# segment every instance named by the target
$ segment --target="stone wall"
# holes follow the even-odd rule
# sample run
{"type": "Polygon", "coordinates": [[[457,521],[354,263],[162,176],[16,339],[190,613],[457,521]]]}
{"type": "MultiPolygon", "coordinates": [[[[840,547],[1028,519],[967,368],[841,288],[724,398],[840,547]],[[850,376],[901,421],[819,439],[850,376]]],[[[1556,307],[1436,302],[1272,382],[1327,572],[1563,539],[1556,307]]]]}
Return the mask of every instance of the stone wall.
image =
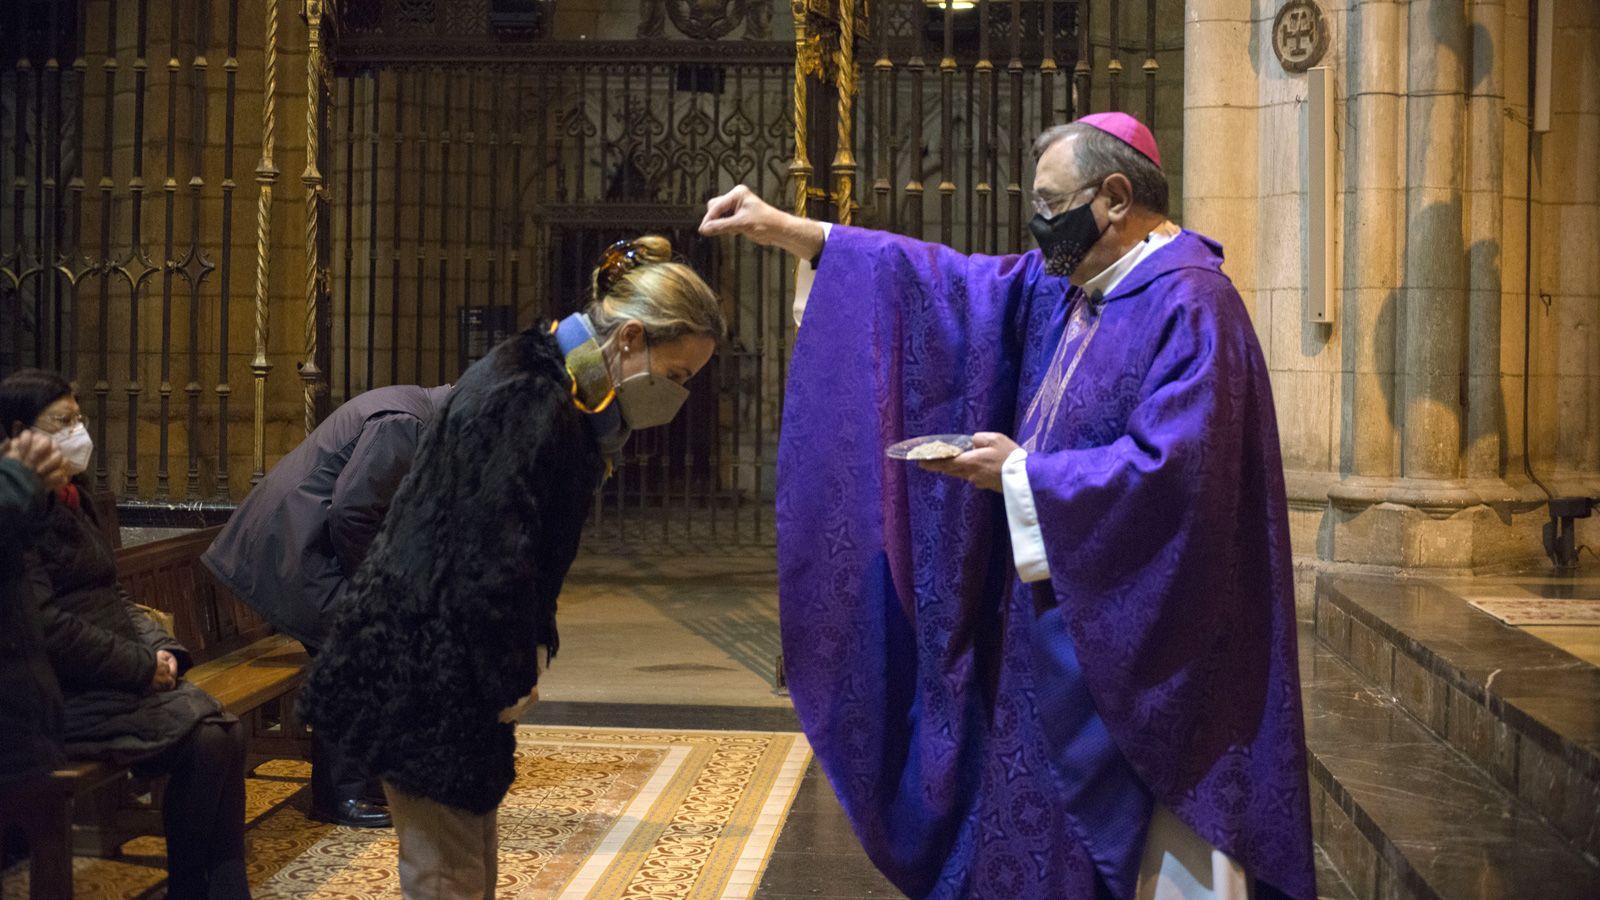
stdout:
{"type": "MultiPolygon", "coordinates": [[[[1591,4],[1559,4],[1552,128],[1529,139],[1527,5],[1493,2],[1333,2],[1322,5],[1333,38],[1324,60],[1336,85],[1338,272],[1336,319],[1325,326],[1306,317],[1307,81],[1284,71],[1271,48],[1275,0],[1192,0],[1187,5],[1185,105],[1186,225],[1219,238],[1228,249],[1228,268],[1252,313],[1273,377],[1298,555],[1316,565],[1481,569],[1541,559],[1542,491],[1525,475],[1523,421],[1525,284],[1532,284],[1527,464],[1554,493],[1600,494],[1600,305],[1595,166],[1578,162],[1579,148],[1594,146],[1600,114],[1600,11],[1591,4]]],[[[1591,519],[1581,534],[1592,544],[1600,533],[1591,519]]]]}

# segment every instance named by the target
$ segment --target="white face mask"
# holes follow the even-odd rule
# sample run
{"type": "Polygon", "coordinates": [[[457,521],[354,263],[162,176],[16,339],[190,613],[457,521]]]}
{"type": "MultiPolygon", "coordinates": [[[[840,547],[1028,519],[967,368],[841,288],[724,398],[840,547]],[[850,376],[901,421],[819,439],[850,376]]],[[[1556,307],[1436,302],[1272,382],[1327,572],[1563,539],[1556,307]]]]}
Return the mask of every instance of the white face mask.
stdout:
{"type": "Polygon", "coordinates": [[[56,432],[52,437],[66,461],[69,473],[75,475],[86,472],[93,450],[93,440],[86,426],[81,422],[69,428],[56,432]]]}
{"type": "Polygon", "coordinates": [[[635,430],[663,425],[670,423],[691,393],[685,387],[670,379],[655,375],[651,370],[649,341],[646,337],[646,370],[620,380],[616,385],[616,395],[623,419],[630,428],[635,430]]]}

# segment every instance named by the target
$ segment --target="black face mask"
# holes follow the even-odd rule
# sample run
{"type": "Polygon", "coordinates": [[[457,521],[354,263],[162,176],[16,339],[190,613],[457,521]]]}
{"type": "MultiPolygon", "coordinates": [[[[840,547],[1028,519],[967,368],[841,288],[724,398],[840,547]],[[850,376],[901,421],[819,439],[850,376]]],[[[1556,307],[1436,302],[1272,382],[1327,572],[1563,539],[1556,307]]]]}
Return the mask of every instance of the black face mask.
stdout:
{"type": "Polygon", "coordinates": [[[1109,226],[1098,228],[1092,210],[1092,201],[1048,218],[1036,213],[1028,227],[1042,249],[1045,259],[1045,270],[1048,275],[1067,277],[1081,264],[1088,251],[1094,246],[1109,226]]]}

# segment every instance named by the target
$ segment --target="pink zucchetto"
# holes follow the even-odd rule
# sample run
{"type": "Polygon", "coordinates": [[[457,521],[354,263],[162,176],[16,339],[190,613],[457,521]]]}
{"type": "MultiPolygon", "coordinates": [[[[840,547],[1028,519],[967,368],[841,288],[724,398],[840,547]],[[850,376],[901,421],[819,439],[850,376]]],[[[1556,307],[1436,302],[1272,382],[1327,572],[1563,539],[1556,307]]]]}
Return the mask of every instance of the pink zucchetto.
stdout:
{"type": "Polygon", "coordinates": [[[1077,123],[1088,125],[1119,139],[1149,159],[1160,169],[1161,161],[1155,140],[1148,128],[1132,116],[1121,112],[1107,112],[1087,115],[1076,120],[1077,123]]]}

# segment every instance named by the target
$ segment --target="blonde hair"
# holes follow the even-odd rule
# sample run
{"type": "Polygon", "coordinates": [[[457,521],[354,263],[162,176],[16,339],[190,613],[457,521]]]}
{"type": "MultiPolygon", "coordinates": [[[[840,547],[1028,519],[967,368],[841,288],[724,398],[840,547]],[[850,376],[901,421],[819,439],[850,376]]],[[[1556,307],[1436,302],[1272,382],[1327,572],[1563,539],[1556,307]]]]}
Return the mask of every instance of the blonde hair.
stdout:
{"type": "Polygon", "coordinates": [[[659,344],[687,335],[705,335],[719,341],[725,336],[726,324],[717,295],[691,267],[672,260],[671,242],[659,235],[645,235],[629,241],[619,241],[608,249],[592,273],[591,299],[586,311],[598,335],[604,340],[627,320],[638,320],[643,326],[648,339],[659,344]]]}

